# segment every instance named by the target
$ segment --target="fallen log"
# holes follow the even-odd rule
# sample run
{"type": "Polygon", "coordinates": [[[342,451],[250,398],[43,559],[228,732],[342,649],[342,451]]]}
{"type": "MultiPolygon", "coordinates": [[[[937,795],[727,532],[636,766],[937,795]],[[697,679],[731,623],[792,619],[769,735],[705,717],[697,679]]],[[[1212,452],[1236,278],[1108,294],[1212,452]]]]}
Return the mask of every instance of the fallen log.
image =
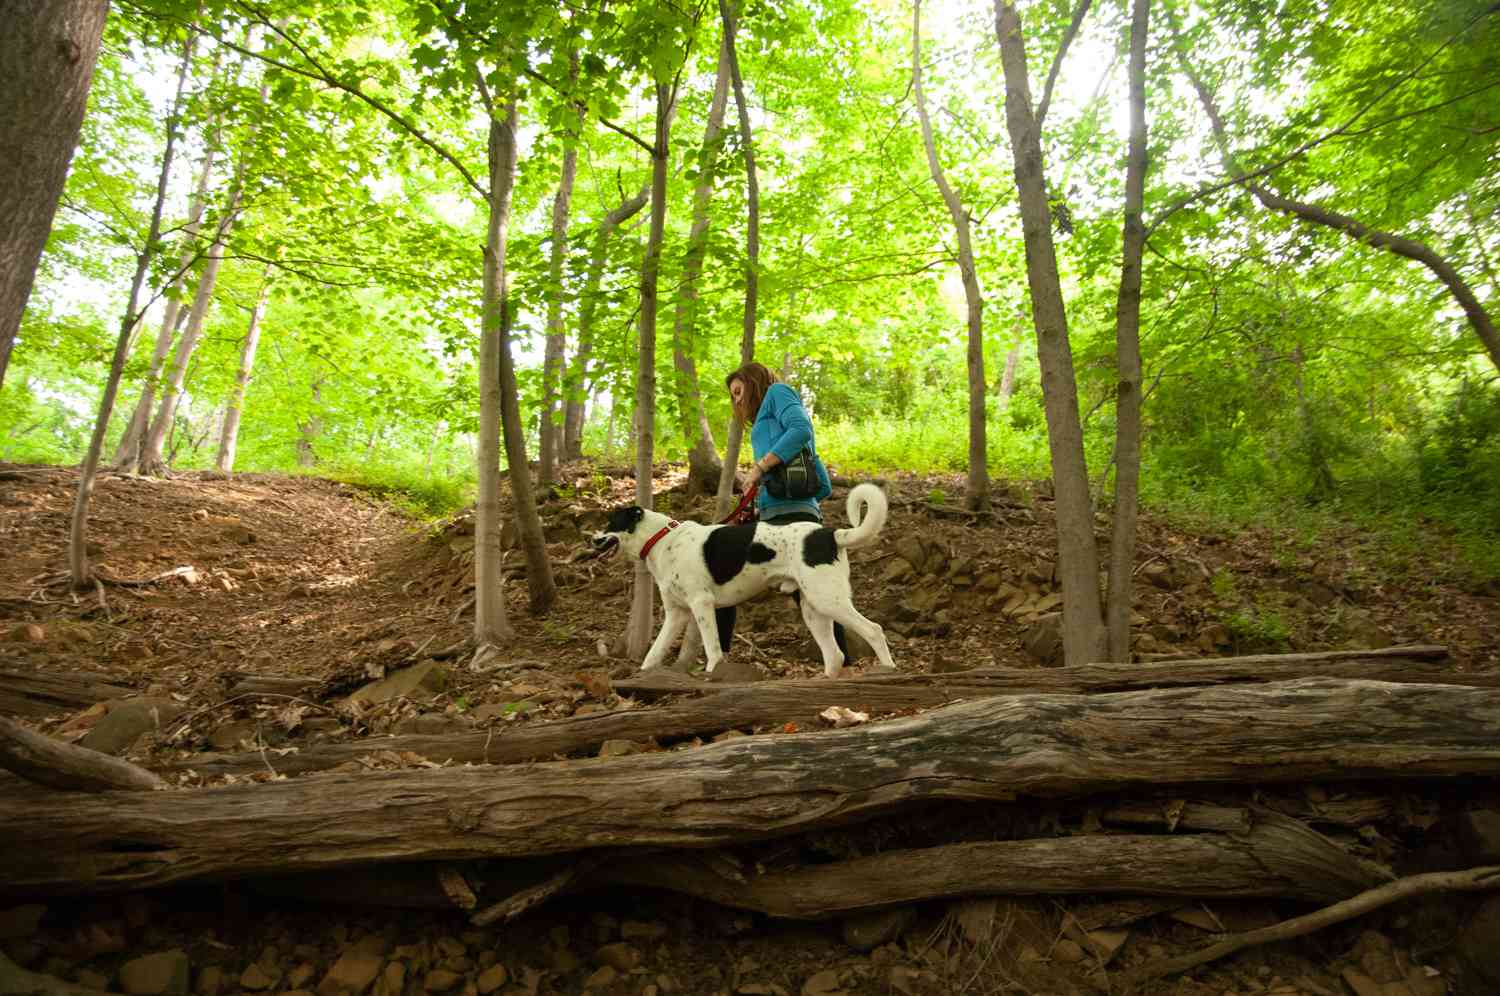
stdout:
{"type": "Polygon", "coordinates": [[[928,900],[997,895],[1060,894],[1118,894],[1213,898],[1286,898],[1325,902],[1349,897],[1390,880],[1389,872],[1354,857],[1299,822],[1268,813],[1257,813],[1252,827],[1244,835],[1201,834],[1177,836],[1099,834],[1057,838],[957,844],[921,849],[892,851],[841,862],[739,876],[724,874],[725,863],[687,852],[608,862],[590,883],[657,888],[783,918],[820,919],[928,900]]]}
{"type": "Polygon", "coordinates": [[[134,694],[130,687],[116,683],[107,675],[75,672],[68,675],[6,669],[0,669],[0,714],[27,717],[43,717],[76,710],[101,702],[134,694]]]}
{"type": "MultiPolygon", "coordinates": [[[[1085,669],[985,669],[939,675],[886,675],[828,681],[823,679],[714,685],[671,672],[652,672],[643,678],[613,683],[622,695],[670,690],[707,693],[651,710],[624,710],[545,722],[510,725],[475,733],[397,736],[315,746],[276,759],[277,773],[291,775],[333,768],[377,751],[411,752],[436,762],[500,764],[547,759],[594,750],[610,739],[671,741],[776,723],[820,727],[819,713],[834,704],[873,714],[929,708],[955,701],[1037,690],[1030,685],[1044,685],[1048,691],[1100,692],[1130,680],[1122,665],[1090,665],[1085,669]],[[1051,676],[1071,671],[1060,680],[1051,676]]],[[[1336,660],[1322,665],[1341,676],[1400,682],[1466,682],[1421,655],[1445,654],[1441,647],[1426,647],[1414,659],[1383,655],[1336,660]]],[[[1136,680],[1142,686],[1257,682],[1258,658],[1238,658],[1228,667],[1224,661],[1202,662],[1204,667],[1136,680]]],[[[207,778],[262,770],[265,763],[259,753],[192,757],[153,768],[164,774],[192,771],[207,778]]],[[[1304,677],[1298,663],[1285,666],[1291,677],[1304,677]]],[[[1143,669],[1129,665],[1132,675],[1143,669]]]]}
{"type": "Polygon", "coordinates": [[[177,881],[335,868],[382,862],[541,855],[608,847],[712,847],[853,823],[899,807],[937,800],[997,800],[1198,784],[1500,775],[1500,691],[1455,686],[1310,679],[1276,684],[1162,690],[1102,695],[1002,696],[944,707],[918,716],[819,734],[746,737],[683,752],[525,766],[328,774],[319,777],[191,791],[57,796],[20,803],[0,797],[0,896],[94,892],[157,886],[177,881]]]}
{"type": "MultiPolygon", "coordinates": [[[[1500,673],[1455,673],[1443,646],[1415,646],[1366,651],[1349,651],[1196,659],[1131,664],[1095,663],[1054,668],[980,668],[942,674],[873,675],[833,680],[817,679],[777,682],[785,687],[819,689],[832,696],[875,696],[900,688],[908,696],[946,696],[944,701],[985,695],[1035,693],[1104,693],[1158,688],[1280,681],[1311,677],[1328,677],[1413,683],[1440,683],[1500,688],[1500,673]]],[[[758,685],[741,683],[714,683],[666,669],[657,669],[612,683],[617,693],[645,698],[688,693],[711,695],[758,685]]]]}
{"type": "Polygon", "coordinates": [[[87,748],[52,739],[37,733],[4,716],[0,716],[0,767],[38,784],[71,791],[101,791],[109,789],[150,790],[166,787],[159,777],[128,761],[87,748]]]}

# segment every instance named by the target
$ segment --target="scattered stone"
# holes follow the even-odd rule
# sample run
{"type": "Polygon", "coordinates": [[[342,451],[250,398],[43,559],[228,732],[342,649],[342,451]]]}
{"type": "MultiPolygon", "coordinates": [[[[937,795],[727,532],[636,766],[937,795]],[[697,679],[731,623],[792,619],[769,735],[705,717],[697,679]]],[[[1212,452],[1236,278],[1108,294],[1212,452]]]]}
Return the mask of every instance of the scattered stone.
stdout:
{"type": "Polygon", "coordinates": [[[748,735],[743,731],[736,729],[730,729],[717,734],[711,738],[713,743],[720,743],[730,740],[743,738],[748,735]]]}
{"type": "Polygon", "coordinates": [[[448,672],[440,663],[429,660],[393,673],[377,681],[371,682],[347,697],[345,701],[351,704],[357,702],[364,705],[381,704],[398,698],[427,699],[446,688],[448,681],[448,672]]]}
{"type": "Polygon", "coordinates": [[[1394,945],[1386,935],[1374,930],[1365,930],[1361,934],[1352,952],[1357,959],[1363,972],[1375,982],[1381,984],[1401,981],[1405,974],[1397,962],[1394,945]]]}
{"type": "Polygon", "coordinates": [[[109,985],[109,977],[102,973],[87,969],[81,969],[76,973],[75,980],[80,986],[96,990],[106,990],[109,985]]]}
{"type": "Polygon", "coordinates": [[[1171,590],[1174,586],[1172,571],[1165,563],[1158,561],[1153,561],[1143,566],[1139,572],[1140,576],[1155,587],[1166,590],[1171,590]]]}
{"type": "Polygon", "coordinates": [[[1131,932],[1124,930],[1095,930],[1084,934],[1089,946],[1100,964],[1107,965],[1118,953],[1129,938],[1131,932]]]}
{"type": "Polygon", "coordinates": [[[578,959],[567,948],[560,948],[551,952],[551,959],[553,970],[558,973],[565,975],[576,971],[580,966],[578,959]]]}
{"type": "Polygon", "coordinates": [[[480,974],[476,982],[477,991],[484,996],[497,990],[507,981],[508,973],[503,964],[495,963],[480,974]]]}
{"type": "Polygon", "coordinates": [[[893,909],[846,918],[842,924],[842,934],[845,941],[850,947],[862,952],[867,952],[900,936],[915,918],[915,910],[909,907],[893,909]]]}
{"type": "Polygon", "coordinates": [[[297,990],[304,989],[316,973],[316,968],[312,965],[305,962],[294,967],[287,977],[286,986],[291,989],[297,990]]]}
{"type": "Polygon", "coordinates": [[[584,989],[602,988],[613,984],[619,976],[618,970],[611,965],[606,964],[601,966],[587,977],[583,984],[584,989]]]}
{"type": "Polygon", "coordinates": [[[898,537],[894,544],[895,552],[912,570],[918,572],[922,570],[927,558],[927,553],[920,538],[911,532],[905,532],[898,537]]]}
{"type": "Polygon", "coordinates": [[[119,969],[119,984],[125,993],[146,996],[150,994],[187,994],[190,977],[190,966],[188,956],[180,948],[136,958],[126,962],[119,969]]]}
{"type": "Polygon", "coordinates": [[[227,723],[216,728],[208,737],[208,742],[215,750],[228,752],[238,750],[241,742],[247,740],[253,742],[257,739],[260,724],[252,720],[241,720],[227,723]]]}
{"type": "Polygon", "coordinates": [[[611,966],[621,973],[626,973],[639,966],[642,960],[642,956],[639,950],[630,944],[622,942],[617,942],[599,947],[595,953],[595,960],[602,964],[611,966]]]}
{"type": "Polygon", "coordinates": [[[10,641],[21,643],[46,643],[47,635],[45,626],[35,623],[24,623],[15,627],[9,634],[10,641]]]}
{"type": "Polygon", "coordinates": [[[215,965],[211,965],[199,970],[195,991],[200,996],[218,996],[224,985],[224,973],[222,967],[215,965]]]}
{"type": "Polygon", "coordinates": [[[1386,996],[1386,990],[1385,986],[1356,969],[1346,967],[1341,971],[1341,976],[1356,996],[1386,996]]]}
{"type": "Polygon", "coordinates": [[[241,988],[253,991],[262,991],[273,988],[279,980],[275,976],[263,969],[259,963],[252,963],[242,973],[239,981],[241,988]]]}
{"type": "Polygon", "coordinates": [[[635,741],[620,739],[610,739],[602,743],[597,756],[602,757],[614,757],[625,756],[647,752],[647,747],[635,741]]]}
{"type": "Polygon", "coordinates": [[[82,746],[110,754],[118,754],[127,750],[145,733],[154,731],[176,719],[184,710],[184,706],[169,698],[136,697],[111,702],[107,714],[93,726],[80,742],[82,746]]]}
{"type": "Polygon", "coordinates": [[[707,681],[715,683],[747,683],[767,680],[770,676],[769,672],[756,662],[745,656],[727,656],[721,660],[712,673],[707,675],[707,681]]]}
{"type": "Polygon", "coordinates": [[[1460,953],[1471,969],[1485,982],[1494,987],[1500,988],[1500,895],[1492,895],[1480,904],[1465,926],[1460,936],[1459,949],[1460,953]]]}
{"type": "MultiPolygon", "coordinates": [[[[374,936],[381,941],[381,949],[377,951],[357,945],[344,951],[317,986],[318,992],[324,996],[336,996],[340,993],[349,993],[358,996],[372,984],[384,963],[384,940],[374,936]]],[[[366,937],[365,942],[369,943],[371,939],[366,937]]]]}
{"type": "Polygon", "coordinates": [[[1474,810],[1466,812],[1460,817],[1457,832],[1460,844],[1466,857],[1475,865],[1500,863],[1500,810],[1474,810]]]}
{"type": "Polygon", "coordinates": [[[1062,612],[1045,615],[1037,619],[1029,628],[1023,638],[1023,645],[1027,652],[1044,665],[1061,664],[1063,647],[1062,624],[1062,612]]]}
{"type": "Polygon", "coordinates": [[[403,996],[407,969],[405,964],[394,961],[386,965],[376,988],[377,996],[403,996]]]}
{"type": "Polygon", "coordinates": [[[1053,960],[1067,964],[1075,964],[1083,961],[1085,957],[1085,952],[1079,944],[1068,938],[1060,939],[1053,947],[1051,954],[1053,960]]]}
{"type": "Polygon", "coordinates": [[[735,992],[740,996],[790,996],[784,988],[774,983],[758,982],[753,982],[739,986],[735,992]]]}
{"type": "Polygon", "coordinates": [[[0,910],[0,940],[6,940],[30,937],[36,933],[41,919],[46,914],[46,906],[39,904],[28,904],[0,910]]]}
{"type": "Polygon", "coordinates": [[[829,968],[815,973],[805,980],[802,989],[802,996],[828,996],[840,990],[840,981],[837,973],[829,968]]]}
{"type": "Polygon", "coordinates": [[[458,973],[444,969],[435,969],[427,974],[423,983],[425,991],[437,993],[447,992],[453,989],[463,981],[463,976],[458,973]]]}
{"type": "Polygon", "coordinates": [[[999,901],[993,898],[965,900],[954,904],[950,909],[950,913],[958,925],[965,939],[971,944],[977,946],[991,939],[994,934],[994,924],[999,910],[999,901]]]}

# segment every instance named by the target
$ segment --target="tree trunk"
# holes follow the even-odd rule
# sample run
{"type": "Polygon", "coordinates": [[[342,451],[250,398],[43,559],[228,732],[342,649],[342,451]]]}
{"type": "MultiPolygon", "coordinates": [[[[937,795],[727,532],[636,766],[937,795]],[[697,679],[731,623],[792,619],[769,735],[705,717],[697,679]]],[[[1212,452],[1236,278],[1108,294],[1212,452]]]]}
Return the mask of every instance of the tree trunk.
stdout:
{"type": "Polygon", "coordinates": [[[527,449],[521,423],[518,388],[510,344],[513,311],[507,295],[501,301],[500,362],[502,423],[515,522],[520,542],[526,561],[530,611],[537,615],[547,613],[556,601],[557,591],[546,546],[527,459],[527,449]]]}
{"type": "Polygon", "coordinates": [[[674,318],[673,349],[680,432],[688,454],[690,496],[708,492],[716,487],[722,470],[705,410],[696,364],[701,277],[707,252],[712,189],[723,142],[722,133],[729,83],[728,44],[725,36],[721,41],[717,72],[706,123],[699,177],[693,192],[693,215],[674,318]]]}
{"type": "Polygon", "coordinates": [[[966,301],[968,393],[969,409],[969,444],[965,504],[970,511],[983,511],[989,508],[989,481],[987,468],[986,389],[984,368],[982,315],[983,301],[973,254],[969,218],[960,197],[947,180],[938,157],[922,84],[920,14],[921,0],[914,0],[912,30],[912,86],[929,171],[949,213],[956,234],[961,275],[966,301]]]}
{"type": "MultiPolygon", "coordinates": [[[[656,335],[659,271],[667,207],[666,203],[670,129],[676,101],[676,92],[664,82],[656,83],[656,122],[653,148],[650,229],[643,261],[640,289],[639,352],[636,389],[637,431],[635,468],[636,474],[636,503],[647,510],[653,507],[654,418],[656,402],[656,335]]],[[[654,609],[654,584],[643,560],[637,560],[634,571],[632,607],[626,633],[626,653],[633,660],[643,660],[651,640],[654,609]]]]}
{"type": "Polygon", "coordinates": [[[167,470],[162,455],[165,438],[172,425],[186,380],[188,368],[201,337],[206,317],[211,304],[228,234],[233,226],[238,209],[239,195],[238,185],[231,195],[213,242],[208,251],[203,272],[200,278],[184,332],[178,343],[171,370],[163,392],[160,407],[143,441],[136,472],[146,475],[159,475],[167,470]]]}
{"type": "Polygon", "coordinates": [[[1210,783],[1261,785],[1327,778],[1380,781],[1500,774],[1500,690],[1316,679],[1265,685],[1075,696],[1009,696],[952,705],[910,718],[819,734],[754,736],[684,752],[500,768],[365,772],[173,793],[0,795],[0,897],[134,890],[190,880],[234,878],[292,869],[311,872],[368,863],[539,855],[611,847],[713,847],[847,825],[902,807],[942,800],[985,802],[1210,783]]]}
{"type": "Polygon", "coordinates": [[[1006,410],[1014,393],[1016,373],[1019,359],[1019,347],[1011,347],[1007,352],[1001,378],[997,387],[998,406],[1002,411],[1006,410]]]}
{"type": "Polygon", "coordinates": [[[1130,620],[1135,559],[1141,444],[1141,361],[1139,336],[1143,253],[1145,234],[1142,218],[1147,154],[1145,64],[1150,0],[1133,0],[1128,74],[1130,117],[1123,224],[1121,276],[1117,304],[1117,411],[1115,452],[1116,476],[1106,615],[1109,660],[1121,662],[1130,661],[1130,620]]]}
{"type": "Polygon", "coordinates": [[[1069,664],[1098,660],[1106,646],[1099,591],[1099,565],[1070,342],[1047,201],[1039,127],[1033,114],[1023,35],[1019,16],[1010,0],[995,0],[996,24],[1006,82],[1006,118],[1014,156],[1033,320],[1036,333],[1056,499],[1060,578],[1064,597],[1064,657],[1069,664]]]}
{"type": "Polygon", "coordinates": [[[132,763],[91,749],[55,740],[32,731],[10,719],[0,715],[0,766],[38,784],[67,791],[150,790],[167,787],[159,777],[132,763]]]}
{"type": "Polygon", "coordinates": [[[5,669],[0,671],[0,714],[37,717],[78,710],[106,700],[124,697],[132,693],[130,687],[114,683],[117,676],[69,670],[69,673],[33,672],[5,669]]]}
{"type": "Polygon", "coordinates": [[[476,658],[496,652],[501,645],[515,639],[508,619],[503,592],[499,464],[502,411],[501,353],[504,302],[507,292],[506,250],[517,157],[516,141],[517,107],[514,99],[508,102],[501,118],[492,107],[488,141],[490,199],[483,267],[482,336],[478,369],[481,413],[477,447],[477,491],[475,529],[475,628],[476,658]]]}
{"type": "MultiPolygon", "coordinates": [[[[1500,676],[1479,674],[1453,675],[1450,663],[1419,663],[1410,657],[1352,654],[1320,661],[1253,658],[1138,666],[1106,665],[1050,669],[986,669],[940,675],[905,675],[740,684],[706,683],[663,668],[613,685],[617,693],[639,699],[681,695],[681,699],[656,708],[619,710],[469,733],[397,736],[380,741],[382,750],[414,753],[440,764],[505,764],[595,752],[608,739],[669,742],[695,737],[708,738],[730,729],[746,731],[793,722],[812,730],[824,728],[820,715],[832,701],[873,716],[935,707],[956,701],[1025,694],[1095,694],[1131,690],[1265,683],[1311,675],[1423,684],[1447,682],[1500,689],[1500,676]]],[[[307,747],[275,761],[277,772],[288,775],[330,769],[370,753],[368,740],[307,747]]],[[[191,770],[205,777],[263,771],[265,760],[257,752],[214,760],[197,758],[158,768],[164,773],[191,770]]],[[[267,694],[306,695],[306,690],[270,684],[261,689],[267,694]]],[[[258,685],[242,681],[229,695],[253,694],[258,685]]]]}
{"type": "Polygon", "coordinates": [[[650,190],[649,183],[605,215],[596,234],[590,262],[580,303],[578,345],[571,372],[565,385],[566,403],[563,449],[565,459],[579,459],[582,455],[582,435],[585,413],[585,399],[592,389],[588,369],[593,347],[593,327],[607,254],[609,241],[619,226],[646,205],[650,190]]]}
{"type": "Polygon", "coordinates": [[[1177,836],[1110,834],[960,844],[894,851],[832,863],[771,871],[749,870],[738,876],[724,872],[737,866],[731,856],[711,852],[709,858],[685,852],[606,864],[594,881],[680,892],[721,905],[791,919],[822,919],[929,900],[994,895],[1157,895],[1210,898],[1269,897],[1318,901],[1339,900],[1387,880],[1379,869],[1350,855],[1332,841],[1292,819],[1265,812],[1244,834],[1185,834],[1177,836]]]}
{"type": "MultiPolygon", "coordinates": [[[[741,354],[741,364],[754,360],[758,302],[759,247],[759,189],[749,113],[735,47],[735,17],[726,0],[719,0],[719,9],[724,27],[725,53],[728,59],[741,133],[741,146],[746,168],[747,198],[746,280],[741,354]]],[[[743,435],[743,423],[731,413],[724,460],[717,490],[715,518],[720,520],[729,513],[733,504],[733,489],[743,435]]]]}
{"type": "MultiPolygon", "coordinates": [[[[248,386],[252,376],[260,332],[260,326],[267,303],[271,284],[269,270],[263,277],[261,289],[250,316],[235,385],[232,389],[227,403],[215,467],[220,473],[229,474],[233,471],[237,446],[237,440],[241,417],[248,386]]],[[[429,467],[431,455],[429,450],[429,467]]]]}
{"type": "MultiPolygon", "coordinates": [[[[556,482],[556,467],[562,447],[562,427],[559,423],[559,399],[565,359],[565,331],[563,319],[563,285],[570,209],[576,173],[577,147],[575,134],[573,142],[564,139],[564,151],[558,188],[553,202],[549,270],[547,332],[543,371],[543,391],[539,454],[539,485],[544,488],[556,482]]],[[[576,81],[578,62],[576,54],[572,58],[573,76],[576,81]]],[[[577,117],[581,126],[584,113],[580,110],[577,117]]]]}
{"type": "Polygon", "coordinates": [[[107,0],[13,0],[5,5],[5,27],[0,33],[0,148],[7,150],[0,160],[0,217],[5,219],[0,245],[0,387],[3,383],[14,343],[77,144],[108,9],[107,0]]]}
{"type": "Polygon", "coordinates": [[[298,422],[299,437],[297,441],[297,459],[299,467],[310,468],[317,464],[317,455],[314,445],[321,431],[321,388],[322,378],[312,382],[311,390],[314,406],[313,412],[305,419],[298,422]]]}
{"type": "Polygon", "coordinates": [[[146,237],[137,256],[136,267],[90,442],[80,473],[78,489],[70,521],[69,540],[69,573],[72,586],[80,590],[88,587],[93,579],[86,552],[88,505],[120,381],[136,327],[142,316],[138,311],[141,290],[160,236],[161,221],[175,148],[176,134],[197,36],[196,32],[190,32],[185,43],[172,108],[168,116],[156,197],[146,237]]]}
{"type": "Polygon", "coordinates": [[[183,230],[185,245],[178,262],[177,278],[166,288],[163,318],[157,336],[149,369],[139,398],[123,435],[117,444],[111,465],[132,472],[140,463],[141,451],[153,411],[162,373],[183,315],[180,299],[183,280],[192,264],[201,254],[197,239],[208,198],[208,189],[215,157],[217,133],[215,128],[215,141],[211,141],[205,155],[183,230]]]}

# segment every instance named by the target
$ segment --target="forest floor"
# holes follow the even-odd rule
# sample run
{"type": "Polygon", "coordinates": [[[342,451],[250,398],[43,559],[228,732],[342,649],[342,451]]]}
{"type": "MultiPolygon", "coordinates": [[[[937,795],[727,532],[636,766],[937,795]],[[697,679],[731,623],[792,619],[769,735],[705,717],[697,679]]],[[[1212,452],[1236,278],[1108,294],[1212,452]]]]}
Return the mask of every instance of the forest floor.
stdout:
{"type": "MultiPolygon", "coordinates": [[[[93,498],[89,529],[95,564],[112,583],[75,597],[60,583],[77,474],[70,469],[0,465],[0,674],[72,676],[126,688],[158,705],[152,729],[115,747],[187,786],[276,778],[277,759],[314,744],[369,740],[369,751],[346,769],[428,766],[433,759],[382,749],[384,735],[510,728],[604,710],[654,707],[616,695],[609,684],[634,668],[609,652],[625,629],[630,565],[580,558],[607,508],[631,501],[632,479],[580,464],[541,507],[559,587],[559,602],[544,618],[530,616],[519,548],[506,553],[509,616],[518,634],[496,669],[472,672],[465,652],[472,625],[472,517],[417,526],[375,495],[314,477],[185,474],[162,480],[102,475],[93,498]],[[386,701],[341,705],[360,686],[420,663],[433,672],[421,687],[386,701]],[[264,766],[257,774],[199,775],[192,764],[235,751],[257,751],[264,766]],[[297,679],[278,693],[230,693],[246,679],[297,679]]],[[[140,957],[172,950],[199,993],[338,991],[334,962],[364,955],[383,970],[361,989],[381,993],[755,994],[1085,992],[1098,956],[1083,949],[1094,926],[1123,931],[1104,974],[1201,945],[1212,927],[1259,925],[1307,909],[1278,901],[1134,903],[1085,897],[1025,897],[988,904],[926,902],[885,921],[888,936],[870,950],[864,934],[881,922],[780,922],[668,894],[601,892],[565,896],[504,927],[475,929],[457,912],[325,906],[217,886],[0,911],[0,948],[19,964],[97,988],[142,992],[140,957]]],[[[1147,514],[1140,525],[1135,640],[1143,659],[1428,643],[1448,646],[1455,671],[1500,671],[1500,579],[1467,577],[1437,535],[1423,550],[1396,552],[1355,530],[1311,539],[1269,529],[1187,533],[1147,514]]],[[[901,671],[1043,666],[1022,645],[1030,626],[1056,608],[1053,513],[1045,485],[1004,486],[992,517],[971,517],[939,499],[962,494],[961,479],[896,477],[884,481],[893,505],[882,543],[854,557],[855,604],[886,628],[901,671]]],[[[1461,992],[1453,942],[1468,900],[1403,905],[1293,942],[1255,949],[1138,991],[1165,994],[1402,994],[1461,992]]],[[[773,592],[742,607],[734,654],[778,679],[821,674],[817,651],[790,599],[773,592]]],[[[1349,839],[1399,869],[1430,866],[1444,790],[1415,789],[1349,839]]],[[[83,702],[24,721],[46,733],[87,743],[104,729],[108,706],[83,702]]],[[[710,500],[686,498],[680,471],[661,468],[657,504],[678,518],[710,519],[710,500]]],[[[799,845],[828,859],[856,853],[869,836],[828,834],[799,845]]],[[[1061,825],[1088,820],[1087,806],[1050,806],[1061,825]]],[[[844,487],[826,504],[832,524],[844,524],[844,487]]],[[[689,749],[692,743],[624,745],[629,750],[689,749]]]]}

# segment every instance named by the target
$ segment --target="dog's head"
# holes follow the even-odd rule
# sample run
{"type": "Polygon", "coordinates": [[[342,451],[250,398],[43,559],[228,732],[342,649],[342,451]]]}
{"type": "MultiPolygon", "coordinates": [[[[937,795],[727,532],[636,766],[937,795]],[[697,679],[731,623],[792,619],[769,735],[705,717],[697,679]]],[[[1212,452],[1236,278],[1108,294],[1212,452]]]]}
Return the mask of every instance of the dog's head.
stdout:
{"type": "Polygon", "coordinates": [[[593,534],[591,538],[592,548],[605,560],[617,553],[622,544],[638,549],[644,540],[639,527],[646,515],[645,510],[635,505],[619,507],[610,513],[603,529],[593,534]]]}

